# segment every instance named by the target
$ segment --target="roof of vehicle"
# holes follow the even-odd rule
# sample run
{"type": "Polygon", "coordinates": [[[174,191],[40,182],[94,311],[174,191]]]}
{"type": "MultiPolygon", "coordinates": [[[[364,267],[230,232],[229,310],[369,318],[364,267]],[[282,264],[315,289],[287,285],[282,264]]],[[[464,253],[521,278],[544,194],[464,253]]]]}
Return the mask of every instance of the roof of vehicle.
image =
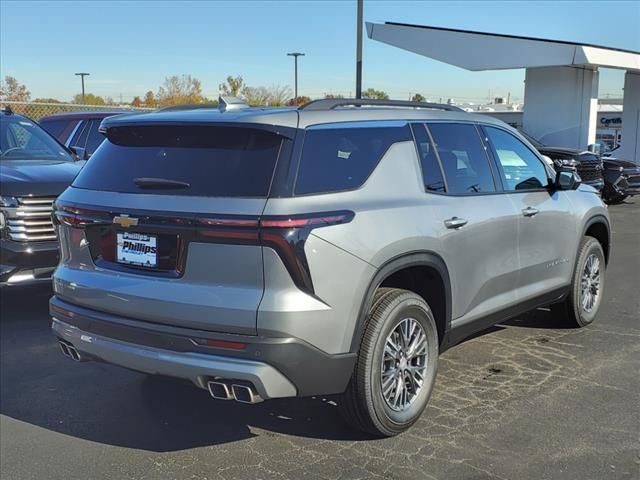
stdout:
{"type": "Polygon", "coordinates": [[[343,122],[399,120],[412,121],[441,120],[475,122],[488,124],[505,125],[502,121],[484,115],[469,113],[459,110],[446,110],[438,108],[414,108],[378,105],[356,107],[348,106],[341,106],[330,108],[262,107],[241,108],[222,112],[216,107],[181,110],[169,110],[131,115],[121,115],[103,120],[102,127],[107,129],[116,126],[152,124],[188,124],[237,123],[260,124],[276,127],[295,128],[304,128],[319,124],[343,122]]]}
{"type": "Polygon", "coordinates": [[[50,121],[63,119],[68,120],[95,119],[102,119],[117,115],[134,113],[134,110],[125,110],[120,109],[116,110],[106,110],[84,111],[62,112],[40,118],[40,123],[50,121]]]}

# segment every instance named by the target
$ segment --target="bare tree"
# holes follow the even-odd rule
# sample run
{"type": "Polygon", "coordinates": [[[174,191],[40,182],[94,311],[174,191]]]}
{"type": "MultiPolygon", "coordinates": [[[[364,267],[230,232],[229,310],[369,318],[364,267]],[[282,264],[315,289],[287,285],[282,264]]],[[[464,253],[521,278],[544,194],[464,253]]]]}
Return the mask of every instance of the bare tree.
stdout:
{"type": "Polygon", "coordinates": [[[0,82],[0,98],[2,98],[6,101],[12,101],[25,102],[30,100],[30,92],[24,84],[19,84],[15,77],[6,75],[4,81],[5,82],[0,82]]]}
{"type": "Polygon", "coordinates": [[[291,92],[290,88],[286,86],[256,87],[245,86],[242,91],[242,97],[251,105],[278,106],[285,105],[287,99],[291,97],[291,92]]]}
{"type": "Polygon", "coordinates": [[[190,75],[183,75],[181,76],[176,75],[166,78],[164,83],[159,89],[157,95],[157,104],[163,106],[181,104],[192,104],[201,103],[203,99],[201,82],[190,75]]]}
{"type": "Polygon", "coordinates": [[[234,77],[232,76],[228,76],[225,83],[219,84],[219,89],[223,95],[238,97],[246,87],[243,80],[243,76],[238,76],[234,77]]]}

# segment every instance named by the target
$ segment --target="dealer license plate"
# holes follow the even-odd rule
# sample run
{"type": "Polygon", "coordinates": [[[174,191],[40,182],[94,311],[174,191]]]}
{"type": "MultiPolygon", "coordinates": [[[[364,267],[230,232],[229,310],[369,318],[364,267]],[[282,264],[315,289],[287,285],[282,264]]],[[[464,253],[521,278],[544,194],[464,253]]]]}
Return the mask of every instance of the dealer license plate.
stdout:
{"type": "Polygon", "coordinates": [[[157,237],[152,235],[126,232],[117,232],[117,262],[125,264],[148,267],[157,267],[157,237]]]}

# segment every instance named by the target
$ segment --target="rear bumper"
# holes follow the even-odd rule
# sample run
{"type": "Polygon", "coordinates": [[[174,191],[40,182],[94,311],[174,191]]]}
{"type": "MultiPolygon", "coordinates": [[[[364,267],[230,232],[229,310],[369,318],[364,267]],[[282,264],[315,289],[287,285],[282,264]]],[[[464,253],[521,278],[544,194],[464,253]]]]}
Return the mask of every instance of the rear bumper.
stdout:
{"type": "Polygon", "coordinates": [[[0,242],[0,286],[8,286],[21,285],[51,281],[51,275],[58,263],[59,257],[58,241],[26,243],[3,239],[0,242]]]}
{"type": "Polygon", "coordinates": [[[263,399],[340,393],[344,391],[351,376],[355,362],[355,354],[329,355],[298,339],[292,338],[269,338],[245,335],[230,335],[158,324],[121,317],[76,306],[54,296],[50,302],[50,312],[53,318],[52,329],[55,336],[70,343],[84,356],[146,373],[163,375],[191,380],[197,387],[206,388],[206,382],[217,378],[251,382],[263,399]],[[233,350],[203,345],[208,339],[240,342],[247,346],[241,350],[233,350]]]}

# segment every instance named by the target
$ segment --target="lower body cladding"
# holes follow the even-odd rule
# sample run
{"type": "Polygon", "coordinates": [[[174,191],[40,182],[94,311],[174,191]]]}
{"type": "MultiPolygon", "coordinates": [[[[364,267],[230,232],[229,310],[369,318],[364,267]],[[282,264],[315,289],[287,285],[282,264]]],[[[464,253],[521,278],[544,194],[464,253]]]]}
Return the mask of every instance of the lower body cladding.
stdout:
{"type": "Polygon", "coordinates": [[[52,329],[65,356],[77,361],[97,360],[149,374],[162,375],[190,380],[197,386],[207,390],[216,399],[235,400],[245,403],[256,403],[268,399],[341,393],[345,390],[352,373],[355,362],[355,354],[329,355],[297,338],[271,338],[243,335],[230,335],[157,324],[125,318],[72,305],[54,296],[50,304],[50,312],[53,318],[52,329]]]}
{"type": "Polygon", "coordinates": [[[51,276],[59,259],[58,241],[34,242],[28,243],[2,239],[0,243],[0,286],[24,285],[51,281],[51,276]]]}

